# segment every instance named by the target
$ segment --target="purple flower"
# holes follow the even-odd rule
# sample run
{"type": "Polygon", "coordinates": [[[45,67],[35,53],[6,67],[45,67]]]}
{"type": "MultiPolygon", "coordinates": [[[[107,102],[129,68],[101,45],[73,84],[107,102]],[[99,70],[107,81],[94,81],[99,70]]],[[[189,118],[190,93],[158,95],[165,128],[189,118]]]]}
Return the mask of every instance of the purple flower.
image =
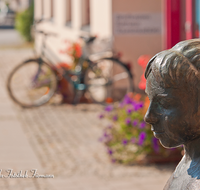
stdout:
{"type": "Polygon", "coordinates": [[[144,121],[140,123],[140,127],[141,129],[145,128],[146,124],[144,121]]]}
{"type": "Polygon", "coordinates": [[[127,139],[123,139],[122,142],[123,145],[125,145],[129,142],[128,141],[127,139]]]}
{"type": "Polygon", "coordinates": [[[140,109],[137,104],[134,108],[135,111],[138,111],[140,109]]]}
{"type": "Polygon", "coordinates": [[[139,102],[138,106],[141,108],[143,108],[144,104],[143,102],[139,102]]]}
{"type": "Polygon", "coordinates": [[[139,136],[139,140],[138,143],[140,146],[143,145],[144,142],[146,137],[146,133],[145,132],[141,132],[139,136]]]}
{"type": "Polygon", "coordinates": [[[118,115],[114,115],[113,117],[113,121],[117,121],[118,119],[118,115]]]}
{"type": "Polygon", "coordinates": [[[113,153],[112,149],[108,148],[107,151],[109,155],[112,155],[113,153]]]}
{"type": "Polygon", "coordinates": [[[99,115],[99,119],[101,119],[105,117],[103,116],[105,115],[101,114],[99,115]]]}
{"type": "Polygon", "coordinates": [[[136,138],[133,137],[131,140],[131,143],[134,143],[132,144],[136,143],[136,138]]]}
{"type": "Polygon", "coordinates": [[[109,106],[105,107],[105,111],[109,112],[113,110],[113,106],[111,105],[107,105],[109,106]]]}
{"type": "Polygon", "coordinates": [[[130,108],[127,109],[127,114],[131,114],[132,113],[132,109],[130,108]]]}
{"type": "Polygon", "coordinates": [[[137,126],[138,122],[137,120],[134,120],[132,124],[134,125],[132,126],[137,126]]]}
{"type": "Polygon", "coordinates": [[[138,102],[140,103],[136,103],[132,106],[134,106],[134,110],[137,111],[143,107],[143,102],[138,102]]]}
{"type": "Polygon", "coordinates": [[[123,103],[128,104],[130,104],[134,101],[127,95],[125,95],[123,102],[123,103]]]}
{"type": "Polygon", "coordinates": [[[155,152],[159,152],[159,148],[158,139],[157,139],[154,137],[152,138],[153,148],[155,152]]]}
{"type": "Polygon", "coordinates": [[[138,104],[134,101],[131,102],[133,103],[131,103],[134,109],[136,108],[134,107],[138,104]]]}
{"type": "Polygon", "coordinates": [[[131,121],[131,119],[130,118],[126,118],[125,123],[127,124],[125,125],[130,125],[131,121]]]}

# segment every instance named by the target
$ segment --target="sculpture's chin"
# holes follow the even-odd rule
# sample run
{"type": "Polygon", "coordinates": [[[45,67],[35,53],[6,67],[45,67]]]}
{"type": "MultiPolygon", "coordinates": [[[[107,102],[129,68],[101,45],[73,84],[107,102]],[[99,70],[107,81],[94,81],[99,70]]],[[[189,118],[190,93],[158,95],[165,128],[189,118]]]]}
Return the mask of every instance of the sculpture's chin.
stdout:
{"type": "Polygon", "coordinates": [[[154,136],[158,139],[159,139],[160,142],[163,147],[168,148],[175,148],[181,146],[183,143],[181,139],[175,138],[169,138],[171,137],[164,132],[153,132],[154,136]]]}
{"type": "Polygon", "coordinates": [[[164,148],[174,148],[178,147],[182,145],[182,143],[167,139],[168,140],[160,138],[159,140],[161,144],[164,148]]]}

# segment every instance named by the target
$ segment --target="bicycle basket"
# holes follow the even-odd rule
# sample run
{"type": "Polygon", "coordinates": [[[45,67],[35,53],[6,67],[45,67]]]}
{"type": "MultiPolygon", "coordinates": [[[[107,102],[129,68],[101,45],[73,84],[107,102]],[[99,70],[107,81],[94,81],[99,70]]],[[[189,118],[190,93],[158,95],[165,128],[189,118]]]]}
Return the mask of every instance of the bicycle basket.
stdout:
{"type": "Polygon", "coordinates": [[[112,51],[113,38],[112,40],[112,38],[108,38],[102,39],[97,38],[94,42],[89,44],[84,47],[84,51],[85,55],[89,56],[94,54],[101,53],[105,52],[112,51]]]}

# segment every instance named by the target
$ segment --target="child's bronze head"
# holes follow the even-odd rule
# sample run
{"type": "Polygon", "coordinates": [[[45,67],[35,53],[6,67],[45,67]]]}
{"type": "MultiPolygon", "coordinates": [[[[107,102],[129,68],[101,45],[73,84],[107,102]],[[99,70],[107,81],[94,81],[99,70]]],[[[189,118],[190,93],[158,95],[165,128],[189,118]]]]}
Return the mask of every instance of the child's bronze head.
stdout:
{"type": "Polygon", "coordinates": [[[199,90],[200,84],[200,39],[194,39],[192,40],[184,41],[179,43],[171,49],[159,53],[150,60],[146,68],[145,75],[147,80],[146,91],[150,99],[150,105],[145,117],[146,122],[151,124],[153,133],[165,147],[176,147],[200,136],[200,108],[199,110],[200,100],[199,90]]]}

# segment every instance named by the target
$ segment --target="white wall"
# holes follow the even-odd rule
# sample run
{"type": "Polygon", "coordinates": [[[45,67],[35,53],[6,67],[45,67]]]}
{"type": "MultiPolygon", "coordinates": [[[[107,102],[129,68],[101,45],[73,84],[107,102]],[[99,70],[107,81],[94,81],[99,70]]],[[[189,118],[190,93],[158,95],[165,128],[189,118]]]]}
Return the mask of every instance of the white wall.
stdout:
{"type": "Polygon", "coordinates": [[[34,0],[34,15],[35,19],[37,19],[41,18],[41,3],[40,5],[41,1],[42,0],[34,0]]]}
{"type": "Polygon", "coordinates": [[[91,33],[95,35],[99,35],[103,37],[108,37],[112,35],[112,0],[91,0],[91,33]]]}
{"type": "MultiPolygon", "coordinates": [[[[66,25],[66,0],[54,0],[54,17],[53,22],[49,22],[41,25],[40,28],[47,31],[51,31],[58,34],[58,37],[53,37],[48,41],[49,47],[51,47],[58,56],[64,61],[66,58],[58,54],[59,50],[63,47],[63,42],[65,38],[72,41],[76,41],[80,35],[87,34],[96,35],[100,37],[108,37],[114,35],[113,28],[113,15],[117,13],[160,13],[161,17],[163,15],[162,6],[162,0],[143,0],[139,1],[129,0],[90,0],[90,31],[82,30],[82,17],[81,19],[82,11],[82,0],[72,0],[72,18],[71,27],[66,25]]],[[[135,34],[127,35],[115,35],[114,38],[115,39],[114,44],[115,50],[123,54],[122,60],[126,62],[132,62],[132,71],[135,76],[134,80],[136,86],[138,84],[143,71],[141,67],[137,63],[137,59],[142,55],[147,54],[151,56],[162,50],[162,41],[163,35],[161,32],[160,34],[134,35],[135,34]]],[[[41,0],[35,0],[35,17],[40,17],[41,8],[40,7],[41,0]]],[[[45,9],[45,17],[48,17],[49,13],[48,9],[49,9],[48,3],[45,9]]],[[[36,37],[36,45],[40,45],[40,39],[36,37]]],[[[47,3],[51,0],[43,0],[47,3]]]]}
{"type": "MultiPolygon", "coordinates": [[[[66,0],[54,0],[54,17],[52,22],[47,22],[43,24],[40,24],[39,28],[46,31],[50,31],[58,34],[58,37],[49,39],[48,42],[49,47],[54,50],[54,51],[64,62],[66,59],[66,57],[58,54],[59,50],[63,47],[63,41],[66,39],[73,41],[77,40],[79,36],[85,34],[96,35],[99,37],[107,37],[112,35],[112,0],[90,0],[90,11],[91,9],[90,16],[91,20],[90,21],[90,31],[82,30],[82,0],[72,0],[72,11],[71,9],[72,15],[71,26],[66,26],[66,15],[67,5],[66,0]]],[[[35,18],[41,18],[41,0],[35,0],[35,18]]],[[[44,0],[44,18],[48,18],[50,14],[50,0],[44,0]]],[[[39,47],[41,43],[41,40],[38,34],[36,38],[36,43],[37,49],[41,49],[39,47]]]]}
{"type": "MultiPolygon", "coordinates": [[[[44,16],[43,14],[44,18],[50,18],[51,14],[51,0],[43,0],[44,2],[44,16]]],[[[40,0],[40,1],[41,1],[42,0],[40,0]]]]}
{"type": "MultiPolygon", "coordinates": [[[[117,52],[121,52],[123,56],[122,55],[122,60],[126,62],[131,62],[132,64],[132,72],[135,76],[134,81],[137,87],[141,76],[143,72],[141,66],[140,67],[137,63],[137,59],[142,55],[146,55],[145,54],[152,56],[161,51],[162,49],[163,37],[163,33],[159,33],[161,34],[146,34],[148,35],[141,34],[115,35],[115,41],[114,45],[117,52]]],[[[127,0],[113,0],[113,15],[117,13],[160,13],[161,18],[163,15],[162,4],[162,0],[143,0],[139,1],[127,0]]]]}

